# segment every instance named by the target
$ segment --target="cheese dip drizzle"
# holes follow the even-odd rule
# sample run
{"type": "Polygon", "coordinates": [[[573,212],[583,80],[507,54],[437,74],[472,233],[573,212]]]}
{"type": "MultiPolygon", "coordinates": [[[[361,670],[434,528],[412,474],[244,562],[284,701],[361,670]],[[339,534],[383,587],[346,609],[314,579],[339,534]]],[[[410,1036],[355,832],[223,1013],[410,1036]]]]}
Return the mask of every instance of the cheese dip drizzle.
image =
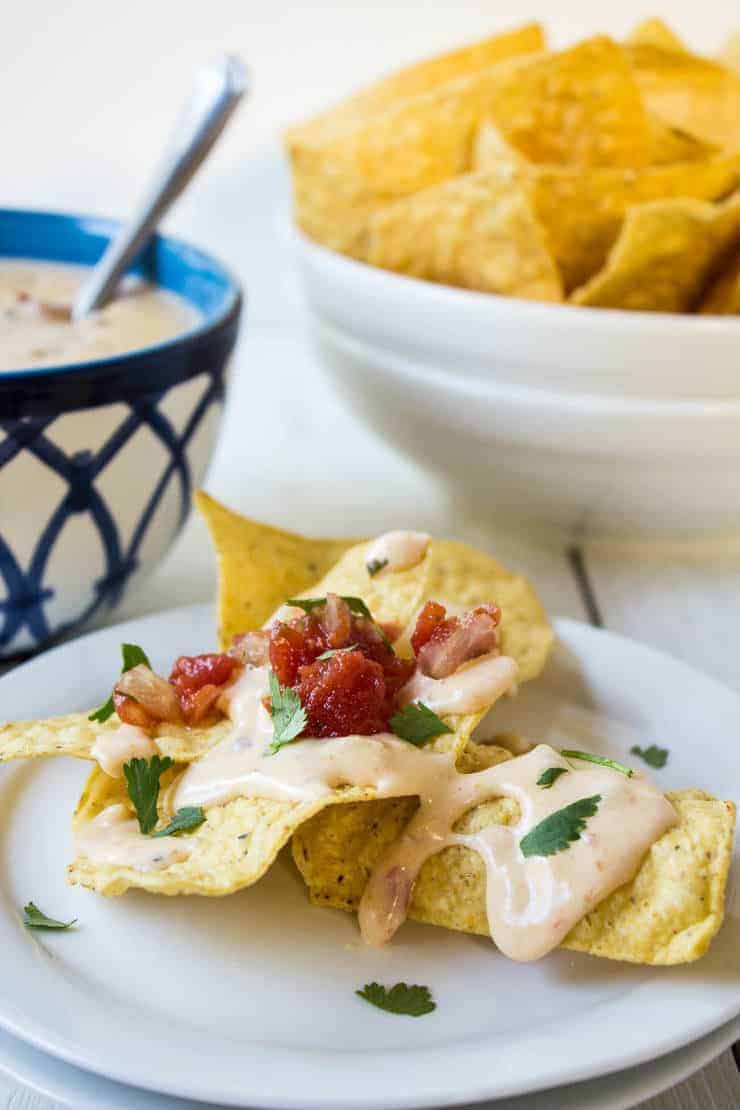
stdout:
{"type": "MultiPolygon", "coordinates": [[[[387,848],[372,873],[360,903],[359,920],[363,938],[375,946],[389,941],[408,914],[418,873],[427,859],[449,847],[465,847],[477,853],[486,869],[486,909],[491,936],[503,953],[516,960],[533,960],[556,948],[578,921],[613,891],[633,877],[650,846],[678,820],[675,811],[662,794],[639,773],[629,776],[599,765],[568,761],[546,744],[479,772],[463,774],[456,769],[454,753],[424,750],[390,733],[296,740],[270,753],[274,725],[263,703],[269,691],[267,666],[246,666],[219,702],[233,723],[230,733],[199,761],[191,763],[166,792],[165,807],[170,813],[187,806],[218,806],[243,796],[299,803],[345,799],[419,797],[420,806],[396,841],[387,848]],[[552,855],[523,854],[520,841],[547,817],[584,798],[598,803],[578,838],[552,855]],[[492,823],[475,832],[460,832],[457,824],[467,812],[501,797],[517,803],[518,816],[515,824],[492,823]],[[558,766],[566,770],[548,790],[536,785],[543,772],[558,766]]],[[[398,696],[401,705],[420,701],[441,716],[482,711],[516,687],[517,662],[494,651],[462,665],[453,674],[435,680],[417,670],[398,696]]],[[[166,867],[188,857],[188,838],[145,838],[123,805],[111,806],[76,832],[77,852],[102,861],[137,867],[166,867]]],[[[405,569],[423,559],[430,539],[423,533],[395,532],[378,537],[366,554],[380,573],[405,569]]],[[[121,764],[134,754],[145,754],[147,737],[126,725],[97,742],[94,753],[108,774],[120,774],[121,764]]]]}
{"type": "Polygon", "coordinates": [[[98,736],[91,752],[92,757],[96,760],[103,771],[112,778],[123,778],[123,765],[134,758],[148,759],[159,752],[159,748],[146,732],[137,727],[123,723],[116,730],[102,733],[98,736]]]}
{"type": "Polygon", "coordinates": [[[264,723],[250,736],[245,724],[258,714],[267,685],[255,667],[237,682],[231,701],[235,731],[202,760],[189,766],[174,787],[170,807],[219,805],[241,796],[300,802],[332,797],[342,788],[357,787],[376,799],[418,795],[421,806],[402,834],[377,864],[362,898],[359,923],[365,940],[376,945],[388,942],[407,915],[415,881],[425,860],[448,846],[464,846],[478,853],[486,867],[487,913],[492,938],[505,954],[520,961],[538,958],[557,946],[581,917],[634,875],[646,851],[678,818],[664,795],[638,773],[629,777],[598,765],[573,766],[548,745],[538,745],[531,753],[474,774],[458,773],[452,754],[421,750],[389,733],[318,740],[306,739],[285,746],[275,755],[266,754],[264,723]],[[602,800],[579,840],[554,856],[524,858],[519,841],[544,818],[574,801],[598,794],[602,800]],[[475,833],[457,833],[454,826],[465,813],[488,800],[510,796],[519,804],[520,818],[514,826],[493,824],[475,833]],[[550,790],[535,785],[542,771],[555,765],[568,770],[550,790]]]}
{"type": "Polygon", "coordinates": [[[432,538],[428,533],[408,531],[391,531],[376,538],[369,546],[365,556],[366,567],[371,568],[374,576],[410,569],[422,561],[432,538]]]}
{"type": "Polygon", "coordinates": [[[186,841],[175,837],[152,838],[142,835],[137,821],[131,817],[126,807],[120,803],[105,808],[101,813],[75,830],[74,839],[76,853],[104,864],[132,867],[137,870],[163,869],[186,859],[191,851],[186,841]]]}

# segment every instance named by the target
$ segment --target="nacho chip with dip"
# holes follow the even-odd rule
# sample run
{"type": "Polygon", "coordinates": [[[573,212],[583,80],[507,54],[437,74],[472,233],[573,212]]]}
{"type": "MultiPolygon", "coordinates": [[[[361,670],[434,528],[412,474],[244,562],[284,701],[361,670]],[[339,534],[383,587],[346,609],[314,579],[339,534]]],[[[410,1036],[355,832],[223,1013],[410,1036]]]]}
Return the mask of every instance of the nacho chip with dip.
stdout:
{"type": "MultiPolygon", "coordinates": [[[[723,922],[725,888],[732,854],[735,807],[698,791],[688,790],[667,795],[677,820],[650,845],[635,875],[592,908],[562,938],[563,947],[613,959],[656,965],[690,962],[702,956],[723,922]]],[[[333,807],[305,823],[293,838],[293,855],[314,904],[355,911],[386,853],[392,852],[418,808],[416,799],[406,799],[333,807]],[[366,809],[373,812],[372,836],[367,833],[366,809]]],[[[511,827],[521,819],[517,800],[502,796],[470,810],[454,825],[459,841],[424,860],[413,889],[408,915],[411,919],[465,932],[489,935],[491,908],[487,905],[485,856],[464,842],[497,825],[511,827]]],[[[458,767],[467,774],[504,765],[512,758],[503,748],[471,743],[458,767]]]]}
{"type": "Polygon", "coordinates": [[[470,289],[536,300],[555,302],[564,299],[560,277],[548,249],[544,231],[537,219],[519,182],[504,172],[491,172],[484,174],[469,174],[422,191],[370,215],[366,244],[366,261],[376,266],[415,277],[470,289]]]}
{"type": "MultiPolygon", "coordinates": [[[[114,748],[122,723],[116,715],[101,723],[90,720],[88,713],[75,713],[36,721],[16,721],[0,723],[0,763],[22,758],[65,756],[94,761],[99,758],[96,747],[102,750],[114,748]]],[[[229,728],[227,720],[212,725],[187,727],[181,724],[161,723],[152,730],[152,750],[131,753],[130,744],[122,737],[122,751],[130,758],[131,754],[150,755],[156,752],[179,763],[187,763],[199,758],[225,737],[229,728]]]]}
{"type": "Polygon", "coordinates": [[[602,270],[572,294],[571,300],[574,304],[644,311],[682,312],[693,308],[716,268],[731,249],[740,232],[740,193],[718,205],[696,200],[672,199],[638,205],[628,210],[619,236],[602,270]]]}
{"type": "MultiPolygon", "coordinates": [[[[342,865],[352,866],[353,854],[375,859],[359,903],[362,933],[371,944],[388,941],[405,917],[413,892],[417,915],[425,913],[423,871],[431,869],[429,920],[474,932],[482,919],[478,897],[486,887],[485,920],[498,947],[513,959],[534,959],[549,952],[576,927],[590,930],[580,943],[591,951],[649,962],[672,962],[697,956],[720,921],[726,868],[722,854],[733,814],[693,790],[689,815],[682,814],[683,796],[668,801],[647,779],[618,764],[586,758],[578,765],[544,744],[515,759],[503,749],[470,744],[471,731],[499,696],[540,671],[550,645],[550,630],[530,587],[479,551],[419,533],[395,532],[350,548],[317,586],[281,605],[270,631],[256,629],[238,636],[229,654],[178,658],[169,682],[153,674],[141,649],[129,653],[115,688],[115,710],[130,730],[91,774],[73,821],[77,857],[69,869],[70,880],[110,895],[135,887],[158,893],[226,894],[256,882],[293,834],[299,859],[314,860],[302,837],[327,807],[340,820],[342,865]],[[223,740],[185,766],[161,758],[155,725],[163,709],[194,724],[216,706],[231,719],[223,740]],[[652,920],[665,917],[665,902],[674,914],[674,940],[657,948],[653,937],[632,954],[614,936],[610,918],[598,914],[630,882],[652,920]],[[509,913],[502,883],[510,883],[514,906],[533,895],[541,909],[537,922],[509,913]],[[384,616],[383,627],[371,620],[365,598],[372,594],[384,616]],[[509,609],[506,628],[490,598],[493,589],[509,609]],[[351,814],[353,835],[345,835],[342,820],[351,814]],[[130,742],[133,758],[122,763],[124,742],[130,742]],[[552,898],[553,889],[568,889],[568,899],[552,898]],[[675,852],[685,850],[682,867],[677,870],[675,852]]],[[[326,829],[321,846],[340,843],[326,829]]],[[[631,923],[633,899],[623,909],[631,923]]]]}
{"type": "MultiPolygon", "coordinates": [[[[132,886],[168,893],[224,894],[256,881],[300,823],[329,803],[376,798],[378,777],[388,786],[385,762],[400,750],[415,748],[391,735],[386,743],[359,737],[362,753],[377,749],[376,762],[354,783],[320,762],[334,756],[331,738],[297,745],[280,754],[279,764],[260,745],[237,757],[241,786],[214,794],[211,781],[226,782],[237,745],[233,734],[246,727],[249,736],[269,745],[274,729],[262,702],[269,690],[267,666],[254,664],[221,692],[232,720],[187,727],[181,723],[153,723],[146,732],[127,721],[128,706],[116,703],[123,725],[114,716],[101,724],[78,714],[45,722],[15,723],[0,728],[0,758],[66,753],[97,761],[74,821],[79,856],[70,869],[71,880],[114,895],[132,886]],[[159,818],[164,825],[183,809],[205,807],[205,821],[183,836],[146,837],[139,831],[122,772],[124,762],[168,755],[176,762],[163,776],[159,818]],[[276,766],[289,768],[296,762],[297,787],[283,786],[263,797],[264,781],[276,766]],[[319,755],[319,768],[305,772],[304,763],[319,755]]],[[[211,500],[202,498],[217,546],[220,564],[222,633],[243,627],[244,613],[262,616],[278,607],[283,618],[301,612],[300,603],[285,607],[285,592],[312,599],[341,594],[356,602],[360,622],[352,636],[361,636],[367,604],[410,655],[409,634],[433,587],[452,615],[499,590],[509,610],[494,638],[502,650],[474,649],[464,676],[451,686],[449,678],[417,676],[433,722],[431,751],[449,751],[453,760],[493,701],[520,679],[532,678],[542,668],[553,638],[546,618],[529,584],[480,552],[419,533],[397,532],[348,548],[320,583],[306,590],[307,569],[328,556],[317,543],[241,520],[211,500]],[[500,653],[510,649],[522,660],[519,676],[515,658],[500,653]]],[[[416,668],[382,647],[381,656],[404,671],[404,685],[397,696],[399,713],[417,696],[415,684],[406,681],[416,668]]],[[[130,671],[117,682],[116,691],[137,698],[130,671]]],[[[146,669],[149,683],[169,685],[146,669]]],[[[253,632],[266,652],[266,633],[253,632]]],[[[204,665],[215,668],[220,657],[210,656],[204,665]]],[[[336,760],[349,745],[340,739],[336,760]]],[[[376,630],[370,638],[377,647],[381,633],[376,630]]],[[[229,675],[238,664],[229,656],[229,675]]]]}

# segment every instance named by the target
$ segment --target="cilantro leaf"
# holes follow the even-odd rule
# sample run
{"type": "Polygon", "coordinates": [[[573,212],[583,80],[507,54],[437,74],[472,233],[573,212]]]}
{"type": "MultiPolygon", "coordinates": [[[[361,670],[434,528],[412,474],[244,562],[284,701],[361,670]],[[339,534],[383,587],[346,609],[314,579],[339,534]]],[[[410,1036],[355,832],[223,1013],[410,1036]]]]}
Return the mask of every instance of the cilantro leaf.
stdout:
{"type": "Polygon", "coordinates": [[[122,673],[133,669],[135,666],[143,664],[151,669],[151,664],[146,654],[139,645],[123,643],[121,647],[123,665],[122,666],[122,673]]]}
{"type": "MultiPolygon", "coordinates": [[[[146,654],[138,645],[125,643],[121,645],[122,662],[121,675],[140,664],[152,667],[146,654]]],[[[88,719],[102,723],[109,719],[115,710],[112,694],[105,703],[89,715],[88,719]]]]}
{"type": "Polygon", "coordinates": [[[410,703],[402,710],[391,717],[389,722],[392,733],[417,746],[421,746],[427,741],[437,736],[454,732],[453,730],[422,702],[410,703]]]}
{"type": "Polygon", "coordinates": [[[181,832],[198,827],[206,818],[201,806],[187,806],[179,809],[174,815],[167,826],[152,833],[152,837],[161,837],[175,835],[181,832]]]}
{"type": "Polygon", "coordinates": [[[537,780],[536,784],[544,789],[549,789],[559,777],[567,772],[567,768],[556,766],[545,769],[537,780]]]}
{"type": "Polygon", "coordinates": [[[160,779],[166,770],[173,766],[173,759],[156,755],[148,759],[134,758],[123,765],[129,796],[135,808],[141,832],[148,835],[155,827],[157,820],[157,804],[160,786],[160,779]]]}
{"type": "Polygon", "coordinates": [[[373,577],[388,565],[389,561],[387,557],[382,559],[371,559],[366,564],[366,569],[369,576],[373,577]]]}
{"type": "Polygon", "coordinates": [[[622,764],[608,758],[591,753],[577,750],[572,750],[562,749],[560,754],[567,758],[574,759],[578,759],[596,764],[601,765],[625,775],[627,777],[633,777],[634,771],[622,764]]]}
{"type": "Polygon", "coordinates": [[[360,645],[356,644],[351,645],[339,648],[330,649],[324,652],[316,658],[316,661],[324,661],[338,654],[351,652],[359,649],[360,645]]]}
{"type": "Polygon", "coordinates": [[[271,668],[268,675],[271,703],[271,711],[274,733],[273,740],[268,749],[270,754],[274,754],[284,745],[297,739],[307,725],[307,716],[305,710],[302,706],[298,694],[290,687],[283,687],[274,672],[271,668]]]}
{"type": "Polygon", "coordinates": [[[519,847],[525,857],[553,855],[568,849],[570,843],[578,840],[586,825],[586,819],[595,814],[601,801],[601,795],[593,795],[570,804],[546,817],[521,839],[519,847]]]}
{"type": "Polygon", "coordinates": [[[30,902],[24,906],[24,913],[23,924],[27,927],[54,930],[68,930],[76,924],[77,918],[67,922],[63,922],[49,917],[32,902],[30,902]]]}
{"type": "Polygon", "coordinates": [[[354,992],[360,997],[377,1007],[391,1013],[415,1017],[422,1016],[431,1012],[436,1009],[436,1005],[427,986],[411,985],[401,982],[388,989],[375,981],[354,992]]]}
{"type": "Polygon", "coordinates": [[[638,756],[646,763],[653,768],[658,769],[664,767],[667,762],[669,755],[669,750],[653,745],[645,748],[635,745],[630,748],[630,753],[638,756]]]}

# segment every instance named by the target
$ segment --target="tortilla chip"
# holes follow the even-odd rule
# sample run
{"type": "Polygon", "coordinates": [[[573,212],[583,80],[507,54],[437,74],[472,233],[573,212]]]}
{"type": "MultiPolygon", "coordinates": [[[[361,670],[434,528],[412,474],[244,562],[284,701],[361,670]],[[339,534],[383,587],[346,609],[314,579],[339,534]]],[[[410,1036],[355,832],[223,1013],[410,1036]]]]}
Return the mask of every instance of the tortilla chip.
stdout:
{"type": "Polygon", "coordinates": [[[500,629],[502,651],[518,660],[520,682],[534,678],[542,670],[554,639],[547,616],[532,586],[521,576],[510,572],[489,554],[455,541],[431,539],[426,556],[415,566],[403,571],[371,577],[366,567],[371,540],[362,542],[308,540],[256,524],[230,511],[200,492],[196,503],[207,516],[219,564],[220,617],[223,643],[230,643],[234,634],[260,626],[289,596],[320,597],[330,592],[363,598],[376,620],[407,626],[427,599],[435,599],[465,609],[493,599],[503,609],[500,629]],[[338,544],[345,549],[328,572],[316,583],[289,586],[302,575],[318,544],[338,544]],[[271,569],[281,559],[270,554],[273,541],[281,552],[286,549],[286,537],[290,544],[290,558],[282,558],[283,579],[277,592],[271,569]],[[270,599],[263,602],[258,592],[264,565],[268,568],[266,590],[270,599]],[[247,536],[248,546],[240,551],[240,536],[247,536]],[[254,535],[260,541],[250,547],[254,535]]]}
{"type": "Polygon", "coordinates": [[[734,150],[740,149],[740,74],[715,62],[681,50],[667,49],[650,42],[625,45],[625,50],[648,109],[670,125],[723,148],[734,150]]]}
{"type": "Polygon", "coordinates": [[[603,269],[571,296],[574,304],[645,311],[683,312],[693,308],[716,267],[731,249],[740,232],[740,195],[736,195],[722,205],[714,205],[698,200],[663,200],[636,206],[628,211],[619,236],[603,269]]]}
{"type": "MultiPolygon", "coordinates": [[[[180,834],[180,839],[191,849],[188,858],[164,868],[145,870],[96,861],[79,855],[68,868],[69,883],[87,887],[107,896],[117,896],[134,887],[158,894],[197,894],[211,896],[227,895],[254,883],[264,874],[299,824],[322,808],[324,802],[298,803],[239,798],[225,805],[209,808],[204,822],[191,833],[180,834]]],[[[73,818],[73,829],[79,828],[110,805],[124,804],[134,816],[124,780],[112,779],[96,767],[91,773],[73,818]]]]}
{"type": "Polygon", "coordinates": [[[579,169],[531,164],[512,154],[511,150],[490,123],[479,135],[474,154],[481,168],[515,180],[526,192],[531,208],[545,233],[547,245],[559,268],[567,293],[585,282],[602,267],[619,233],[627,209],[636,204],[664,198],[683,197],[712,200],[726,196],[740,184],[740,160],[735,156],[724,156],[640,169],[592,168],[579,169]]]}
{"type": "Polygon", "coordinates": [[[542,27],[535,22],[510,31],[504,32],[445,54],[437,56],[397,71],[347,99],[304,124],[292,127],[288,135],[288,142],[314,141],[333,136],[339,131],[355,126],[363,120],[368,119],[402,100],[429,92],[448,82],[488,68],[506,59],[543,50],[546,44],[542,27]]]}
{"type": "Polygon", "coordinates": [[[252,521],[229,510],[200,489],[195,495],[195,504],[206,520],[217,555],[219,566],[219,636],[223,649],[229,646],[235,634],[261,626],[282,602],[322,576],[355,541],[348,539],[315,540],[252,521]]]}
{"type": "Polygon", "coordinates": [[[671,792],[667,796],[679,813],[680,823],[661,837],[652,847],[634,880],[619,889],[579,922],[566,939],[565,947],[609,958],[656,965],[670,965],[690,962],[701,957],[722,925],[727,878],[732,858],[735,811],[733,803],[720,801],[707,794],[697,800],[698,791],[671,792]]]}
{"type": "Polygon", "coordinates": [[[471,166],[472,141],[482,121],[493,119],[508,141],[532,161],[579,165],[643,166],[650,161],[650,128],[637,86],[620,48],[608,38],[598,37],[556,54],[517,57],[400,102],[336,135],[315,137],[306,132],[288,135],[288,147],[292,163],[296,222],[309,236],[333,249],[364,257],[366,224],[372,212],[402,198],[467,172],[471,166]]]}
{"type": "MultiPolygon", "coordinates": [[[[735,817],[734,806],[691,790],[667,795],[679,813],[680,823],[653,844],[635,878],[608,897],[573,929],[562,946],[609,958],[647,964],[674,964],[699,959],[722,924],[726,882],[731,860],[735,817]]],[[[309,898],[314,904],[356,911],[369,876],[383,852],[403,830],[417,806],[415,798],[329,808],[303,825],[293,839],[293,857],[309,888],[309,898]],[[373,813],[369,836],[365,809],[373,813]]],[[[450,847],[430,858],[423,866],[413,892],[409,918],[459,931],[489,935],[485,902],[485,867],[478,854],[464,847],[450,847]]],[[[488,802],[465,815],[456,828],[470,832],[494,822],[511,825],[520,817],[516,801],[508,797],[488,802]]],[[[466,770],[479,770],[510,757],[508,751],[470,743],[466,770]]]]}
{"type": "Polygon", "coordinates": [[[703,160],[718,153],[719,149],[716,145],[700,139],[679,128],[669,126],[653,114],[647,113],[650,132],[650,165],[664,165],[679,162],[703,160]]]}
{"type": "Polygon", "coordinates": [[[678,52],[685,52],[686,48],[679,36],[660,18],[652,17],[641,21],[631,32],[626,41],[631,44],[647,44],[678,52]]]}
{"type": "Polygon", "coordinates": [[[546,230],[550,249],[560,267],[566,291],[570,292],[591,278],[605,263],[609,252],[617,239],[628,209],[638,204],[671,198],[693,198],[710,201],[724,197],[740,184],[740,164],[734,159],[718,157],[704,162],[691,162],[645,168],[641,170],[599,169],[572,171],[566,168],[536,168],[531,185],[532,204],[539,220],[546,230]]]}
{"type": "Polygon", "coordinates": [[[544,232],[531,209],[524,191],[517,181],[501,173],[466,175],[418,193],[374,213],[369,220],[366,259],[370,264],[410,276],[476,290],[537,300],[556,302],[564,298],[557,268],[547,249],[544,232]]]}
{"type": "Polygon", "coordinates": [[[733,71],[740,72],[740,31],[736,31],[729,36],[724,46],[717,59],[720,64],[733,71]]]}
{"type": "Polygon", "coordinates": [[[579,165],[640,166],[648,163],[649,152],[649,127],[639,92],[618,46],[607,37],[599,36],[584,41],[564,51],[525,61],[516,73],[509,73],[494,100],[490,114],[508,142],[533,162],[579,165]]]}
{"type": "Polygon", "coordinates": [[[740,314],[740,250],[725,268],[719,274],[704,295],[699,308],[700,313],[705,314],[732,315],[740,314]]]}
{"type": "MultiPolygon", "coordinates": [[[[87,714],[78,713],[41,720],[0,723],[0,762],[23,758],[32,758],[50,756],[67,756],[89,760],[94,758],[91,753],[97,739],[120,728],[121,723],[116,713],[104,723],[90,721],[87,714]]],[[[162,755],[168,756],[178,763],[187,763],[198,759],[225,737],[230,727],[230,721],[222,720],[208,727],[187,727],[163,723],[157,726],[152,734],[162,755]]]]}

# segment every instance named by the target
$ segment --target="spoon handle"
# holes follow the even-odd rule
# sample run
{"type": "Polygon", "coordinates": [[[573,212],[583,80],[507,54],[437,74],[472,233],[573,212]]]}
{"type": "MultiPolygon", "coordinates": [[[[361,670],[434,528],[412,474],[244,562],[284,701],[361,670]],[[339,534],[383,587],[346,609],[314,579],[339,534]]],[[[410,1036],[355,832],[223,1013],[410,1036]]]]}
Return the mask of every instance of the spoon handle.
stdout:
{"type": "Polygon", "coordinates": [[[247,72],[241,60],[233,55],[224,55],[215,63],[199,70],[193,91],[185,106],[166,154],[164,162],[130,223],[123,227],[112,240],[75,299],[72,314],[76,320],[95,309],[103,307],[113,296],[118,282],[152,235],[160,219],[179,195],[207,156],[248,87],[247,72]]]}

